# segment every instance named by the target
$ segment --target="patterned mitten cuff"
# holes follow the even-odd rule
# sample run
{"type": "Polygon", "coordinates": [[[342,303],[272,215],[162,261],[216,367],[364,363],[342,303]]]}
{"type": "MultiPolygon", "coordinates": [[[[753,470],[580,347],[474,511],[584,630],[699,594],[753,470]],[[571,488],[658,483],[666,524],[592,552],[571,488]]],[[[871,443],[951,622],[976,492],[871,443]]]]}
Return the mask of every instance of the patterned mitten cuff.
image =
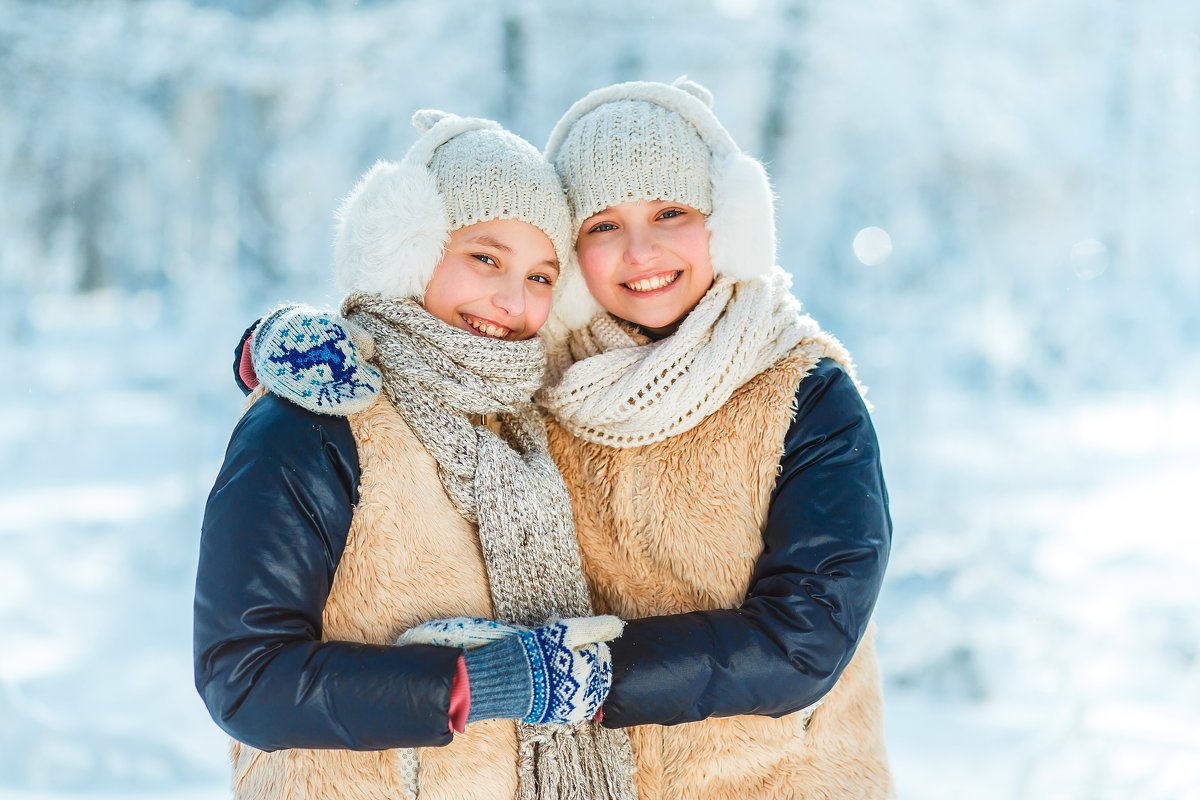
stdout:
{"type": "Polygon", "coordinates": [[[531,724],[569,724],[593,719],[607,697],[612,681],[611,653],[605,641],[619,636],[624,624],[616,617],[600,616],[556,621],[532,630],[520,630],[517,634],[465,653],[472,694],[471,720],[497,716],[516,718],[531,724]]]}
{"type": "Polygon", "coordinates": [[[531,630],[522,627],[479,618],[455,618],[428,622],[403,633],[396,643],[400,645],[420,643],[463,648],[471,695],[468,721],[492,718],[511,718],[534,724],[570,724],[595,718],[607,696],[612,680],[611,654],[606,642],[620,635],[624,623],[610,615],[559,620],[531,630]]]}
{"type": "Polygon", "coordinates": [[[293,305],[280,307],[267,316],[254,332],[251,342],[254,371],[259,381],[273,393],[313,412],[341,416],[352,414],[369,407],[377,397],[381,384],[381,374],[366,361],[373,353],[373,343],[369,336],[357,326],[331,312],[323,312],[310,307],[293,305]]]}

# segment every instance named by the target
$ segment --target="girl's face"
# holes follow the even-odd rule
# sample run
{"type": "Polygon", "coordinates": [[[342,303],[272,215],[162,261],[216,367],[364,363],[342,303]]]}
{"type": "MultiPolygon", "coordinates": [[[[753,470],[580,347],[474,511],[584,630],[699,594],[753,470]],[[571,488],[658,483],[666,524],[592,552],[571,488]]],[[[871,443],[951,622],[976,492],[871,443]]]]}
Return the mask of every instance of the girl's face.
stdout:
{"type": "Polygon", "coordinates": [[[669,201],[631,201],[610,207],[586,220],[581,226],[576,247],[581,269],[589,291],[605,310],[620,318],[658,335],[669,335],[697,304],[713,283],[713,274],[705,216],[693,207],[669,201]]]}
{"type": "Polygon", "coordinates": [[[423,305],[430,314],[447,323],[476,335],[513,340],[528,339],[535,335],[547,318],[550,310],[552,286],[559,276],[559,265],[552,243],[542,231],[525,221],[502,219],[473,224],[453,231],[444,253],[425,289],[423,305]]]}

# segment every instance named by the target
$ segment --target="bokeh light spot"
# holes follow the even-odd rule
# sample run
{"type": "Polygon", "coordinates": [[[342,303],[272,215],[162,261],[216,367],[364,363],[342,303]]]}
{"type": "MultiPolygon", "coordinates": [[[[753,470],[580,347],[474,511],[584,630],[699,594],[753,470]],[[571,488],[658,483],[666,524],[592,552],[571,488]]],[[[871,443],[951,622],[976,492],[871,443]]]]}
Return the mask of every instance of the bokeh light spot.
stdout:
{"type": "Polygon", "coordinates": [[[1070,265],[1075,275],[1082,280],[1092,280],[1105,272],[1109,262],[1109,250],[1101,241],[1094,239],[1087,239],[1076,243],[1070,248],[1069,261],[1070,265]]]}
{"type": "Polygon", "coordinates": [[[853,242],[853,249],[856,256],[861,263],[868,266],[877,266],[883,264],[891,255],[893,247],[891,237],[884,229],[872,226],[861,229],[856,235],[853,242]]]}

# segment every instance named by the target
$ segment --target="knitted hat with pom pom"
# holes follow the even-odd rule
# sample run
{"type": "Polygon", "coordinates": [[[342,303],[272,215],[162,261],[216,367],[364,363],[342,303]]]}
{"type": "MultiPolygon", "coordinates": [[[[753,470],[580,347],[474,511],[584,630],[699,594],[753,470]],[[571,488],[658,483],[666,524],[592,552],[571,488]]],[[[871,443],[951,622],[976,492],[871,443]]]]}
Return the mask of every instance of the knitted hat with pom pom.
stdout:
{"type": "MultiPolygon", "coordinates": [[[[687,204],[706,214],[714,273],[745,280],[767,274],[776,263],[773,195],[762,164],[742,152],[712,111],[712,95],[705,87],[681,77],[672,84],[635,82],[617,84],[593,91],[573,105],[553,128],[544,155],[553,163],[564,183],[572,215],[572,242],[584,220],[610,206],[637,200],[665,200],[687,204]]],[[[561,290],[552,315],[552,326],[558,330],[580,328],[602,309],[589,295],[576,266],[559,277],[561,290]]]]}
{"type": "Polygon", "coordinates": [[[341,290],[420,299],[453,230],[498,218],[525,221],[543,231],[553,244],[560,264],[567,264],[572,244],[569,215],[563,191],[554,169],[532,145],[490,120],[460,117],[437,110],[421,110],[412,117],[413,125],[423,132],[400,162],[379,161],[366,173],[340,206],[335,244],[335,277],[341,290]]]}

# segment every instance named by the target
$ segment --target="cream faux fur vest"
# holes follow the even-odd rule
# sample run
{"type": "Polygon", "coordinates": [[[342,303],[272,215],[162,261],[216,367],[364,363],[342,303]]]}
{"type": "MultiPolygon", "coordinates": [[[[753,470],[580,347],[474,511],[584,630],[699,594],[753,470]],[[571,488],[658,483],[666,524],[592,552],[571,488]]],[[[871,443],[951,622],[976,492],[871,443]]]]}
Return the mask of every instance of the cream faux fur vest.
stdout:
{"type": "MultiPolygon", "coordinates": [[[[738,606],[744,600],[753,566],[763,547],[762,533],[798,383],[822,357],[835,357],[853,376],[848,355],[837,341],[823,334],[800,343],[794,353],[741,387],[722,408],[691,430],[647,447],[620,449],[584,442],[550,421],[550,446],[571,493],[584,568],[598,613],[612,613],[627,619],[738,606]]],[[[844,673],[806,726],[801,712],[776,719],[763,716],[716,718],[674,726],[640,725],[629,730],[636,757],[639,800],[828,799],[883,798],[893,796],[883,737],[881,687],[870,630],[844,673]]]]}
{"type": "MultiPolygon", "coordinates": [[[[324,639],[382,644],[392,644],[401,632],[425,621],[463,615],[487,617],[493,616],[482,552],[474,527],[459,515],[444,491],[433,459],[386,399],[379,399],[371,408],[348,417],[358,450],[361,471],[360,500],[355,509],[345,551],[338,566],[323,616],[324,639]]],[[[238,800],[403,800],[408,797],[397,751],[289,750],[266,753],[236,742],[232,743],[234,797],[238,800]]],[[[507,719],[476,722],[445,747],[420,749],[419,800],[492,800],[515,797],[517,785],[517,744],[515,724],[507,719]]]]}

